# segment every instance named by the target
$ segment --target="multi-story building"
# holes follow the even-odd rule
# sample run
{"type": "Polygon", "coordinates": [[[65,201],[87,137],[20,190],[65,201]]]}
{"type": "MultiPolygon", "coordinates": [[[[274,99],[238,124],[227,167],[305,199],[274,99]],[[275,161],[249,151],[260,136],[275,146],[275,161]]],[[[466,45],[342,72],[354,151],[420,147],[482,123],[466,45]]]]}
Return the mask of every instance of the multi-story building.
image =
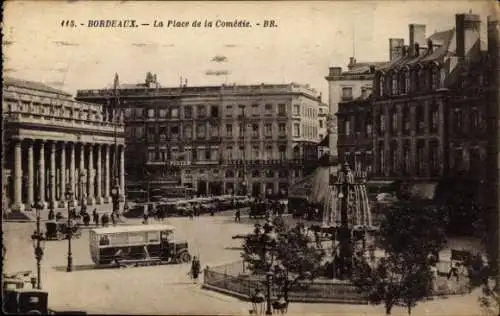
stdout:
{"type": "Polygon", "coordinates": [[[104,111],[100,105],[75,101],[70,94],[52,88],[41,83],[4,77],[2,103],[5,139],[5,157],[3,173],[7,203],[13,211],[29,210],[36,201],[45,205],[64,206],[66,201],[65,192],[68,184],[74,194],[75,201],[91,204],[109,203],[112,186],[116,183],[111,179],[117,179],[122,189],[125,182],[123,124],[113,119],[113,115],[104,111]]]}
{"type": "Polygon", "coordinates": [[[319,106],[318,119],[318,136],[321,142],[322,143],[318,145],[318,157],[322,157],[325,154],[329,152],[329,148],[328,145],[330,144],[323,144],[326,143],[325,139],[328,138],[328,120],[329,108],[327,104],[322,104],[319,106]]]}
{"type": "Polygon", "coordinates": [[[488,91],[491,79],[487,69],[489,61],[487,52],[481,51],[480,22],[479,15],[469,14],[456,14],[456,27],[426,37],[425,25],[409,24],[409,44],[399,41],[398,53],[391,52],[391,61],[374,71],[373,92],[369,97],[340,103],[338,116],[339,156],[357,169],[368,171],[374,179],[388,179],[436,180],[457,171],[470,170],[479,174],[484,173],[488,146],[488,129],[486,122],[489,107],[498,105],[488,100],[488,91]],[[373,156],[366,154],[372,152],[373,156]]]}
{"type": "MultiPolygon", "coordinates": [[[[122,86],[119,90],[120,101],[124,110],[127,150],[126,172],[130,185],[169,186],[181,185],[193,188],[199,195],[246,192],[254,195],[275,194],[286,194],[289,184],[302,177],[307,160],[317,160],[318,124],[320,97],[316,91],[308,87],[295,84],[273,85],[266,84],[245,86],[233,85],[191,87],[184,85],[177,87],[161,88],[150,75],[146,85],[122,86]]],[[[113,91],[108,89],[98,90],[79,90],[76,99],[104,104],[112,97],[113,91]]]]}
{"type": "MultiPolygon", "coordinates": [[[[328,76],[324,77],[328,81],[329,89],[329,111],[327,123],[328,133],[328,139],[324,142],[328,142],[330,155],[334,157],[338,157],[337,146],[338,139],[337,130],[338,132],[337,114],[340,102],[353,100],[359,98],[365,98],[371,93],[375,70],[387,62],[357,62],[355,58],[351,57],[346,71],[342,71],[342,67],[330,67],[328,76]]],[[[390,44],[394,46],[397,41],[393,40],[390,44]]]]}

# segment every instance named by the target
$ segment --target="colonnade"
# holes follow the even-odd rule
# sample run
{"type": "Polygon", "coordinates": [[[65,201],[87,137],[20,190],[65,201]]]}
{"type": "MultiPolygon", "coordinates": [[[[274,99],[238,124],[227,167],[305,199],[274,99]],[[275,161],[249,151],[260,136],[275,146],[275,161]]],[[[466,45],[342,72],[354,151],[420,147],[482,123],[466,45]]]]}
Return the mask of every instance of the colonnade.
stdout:
{"type": "Polygon", "coordinates": [[[125,184],[124,155],[124,146],[120,144],[70,142],[33,139],[25,139],[13,141],[12,189],[10,198],[12,210],[21,210],[30,209],[35,202],[39,201],[46,207],[53,203],[54,207],[65,207],[67,202],[65,195],[68,183],[73,193],[73,205],[82,204],[93,205],[111,202],[111,188],[116,184],[120,186],[119,194],[123,197],[125,184]]]}

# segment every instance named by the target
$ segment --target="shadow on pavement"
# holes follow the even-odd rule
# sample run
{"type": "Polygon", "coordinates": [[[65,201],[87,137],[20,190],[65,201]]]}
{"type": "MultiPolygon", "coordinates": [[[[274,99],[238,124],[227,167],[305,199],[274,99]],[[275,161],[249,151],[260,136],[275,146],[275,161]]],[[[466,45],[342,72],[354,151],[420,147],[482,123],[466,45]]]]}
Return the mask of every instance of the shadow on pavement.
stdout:
{"type": "MultiPolygon", "coordinates": [[[[98,270],[107,269],[118,269],[118,267],[114,266],[100,266],[92,264],[85,264],[83,265],[73,265],[73,272],[78,271],[98,270]]],[[[67,270],[67,266],[65,265],[63,266],[53,266],[52,268],[57,271],[62,272],[66,272],[67,270]]]]}

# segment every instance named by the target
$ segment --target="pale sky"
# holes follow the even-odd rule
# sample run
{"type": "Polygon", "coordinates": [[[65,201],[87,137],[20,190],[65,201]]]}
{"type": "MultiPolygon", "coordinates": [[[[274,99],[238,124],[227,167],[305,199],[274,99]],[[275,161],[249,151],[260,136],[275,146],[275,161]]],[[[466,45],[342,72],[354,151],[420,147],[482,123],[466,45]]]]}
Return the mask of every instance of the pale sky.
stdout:
{"type": "Polygon", "coordinates": [[[483,22],[481,30],[486,31],[486,15],[492,15],[495,1],[480,0],[466,1],[387,1],[353,1],[233,2],[206,3],[198,2],[115,1],[103,2],[79,1],[6,1],[4,13],[4,74],[13,77],[42,82],[74,94],[79,89],[96,89],[111,85],[116,71],[119,75],[121,84],[143,82],[147,71],[155,72],[162,86],[178,86],[180,76],[188,79],[188,86],[224,84],[224,76],[209,76],[204,73],[209,70],[227,70],[232,73],[227,77],[227,83],[246,84],[272,83],[277,84],[295,82],[310,85],[323,93],[323,101],[328,100],[326,76],[330,66],[346,66],[355,46],[355,56],[358,61],[383,61],[388,59],[388,38],[401,37],[408,43],[408,23],[427,24],[427,37],[435,31],[454,27],[456,13],[474,12],[480,15],[483,22]],[[88,19],[133,19],[140,23],[152,23],[156,19],[165,23],[169,20],[193,21],[245,19],[253,24],[253,28],[157,28],[142,26],[135,28],[87,28],[88,19]],[[61,27],[61,20],[71,19],[86,25],[73,28],[61,27]],[[263,28],[256,25],[266,19],[275,19],[278,28],[263,28]],[[226,62],[216,63],[210,60],[217,55],[228,57],[226,62]]]}

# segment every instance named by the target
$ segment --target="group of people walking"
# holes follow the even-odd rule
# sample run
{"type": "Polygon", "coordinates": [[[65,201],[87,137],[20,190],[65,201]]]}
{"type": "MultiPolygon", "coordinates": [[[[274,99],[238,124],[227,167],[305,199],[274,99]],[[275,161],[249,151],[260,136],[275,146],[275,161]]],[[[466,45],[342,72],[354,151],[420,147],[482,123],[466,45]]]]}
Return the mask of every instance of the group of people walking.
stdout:
{"type": "MultiPolygon", "coordinates": [[[[114,226],[118,224],[120,217],[119,212],[112,212],[110,216],[108,213],[103,213],[101,216],[95,207],[92,213],[92,217],[86,209],[86,206],[83,206],[78,214],[75,208],[70,209],[68,215],[70,220],[74,221],[78,224],[82,224],[86,226],[90,226],[91,220],[96,227],[100,226],[105,227],[109,226],[110,222],[114,226]]],[[[54,209],[50,209],[48,215],[48,221],[60,221],[64,219],[64,217],[61,212],[55,213],[54,209]]]]}

